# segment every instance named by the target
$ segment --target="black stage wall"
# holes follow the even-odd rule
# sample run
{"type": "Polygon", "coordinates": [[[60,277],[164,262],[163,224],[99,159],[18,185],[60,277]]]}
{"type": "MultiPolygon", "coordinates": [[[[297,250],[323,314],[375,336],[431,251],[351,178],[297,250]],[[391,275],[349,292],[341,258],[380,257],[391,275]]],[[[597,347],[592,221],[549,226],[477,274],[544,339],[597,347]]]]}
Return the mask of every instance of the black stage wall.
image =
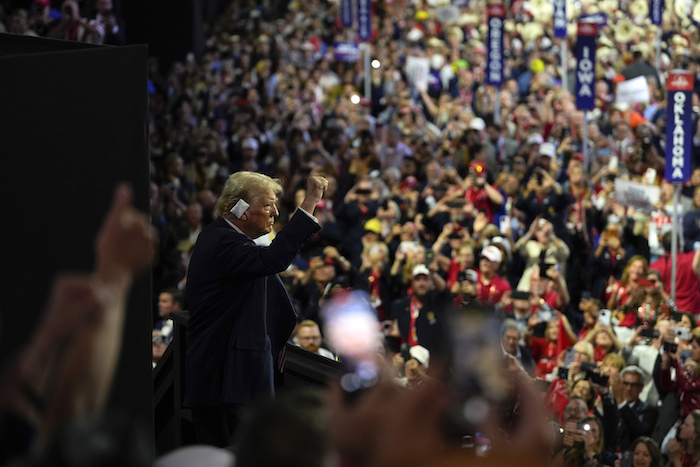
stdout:
{"type": "Polygon", "coordinates": [[[121,0],[121,8],[127,43],[132,44],[147,43],[149,48],[149,55],[158,58],[161,65],[161,72],[165,73],[174,61],[184,61],[187,54],[193,52],[200,59],[205,49],[203,27],[204,16],[202,0],[121,0]]]}
{"type": "MultiPolygon", "coordinates": [[[[0,263],[0,358],[4,362],[26,342],[44,309],[52,280],[59,271],[88,272],[94,267],[93,240],[109,205],[116,182],[126,180],[134,187],[136,208],[148,213],[149,171],[147,137],[147,47],[142,45],[117,48],[99,47],[60,41],[0,34],[0,133],[0,188],[2,199],[3,224],[0,233],[2,256],[0,263]]],[[[141,417],[152,427],[151,313],[151,277],[147,273],[134,284],[128,311],[123,349],[109,404],[141,417]]]]}

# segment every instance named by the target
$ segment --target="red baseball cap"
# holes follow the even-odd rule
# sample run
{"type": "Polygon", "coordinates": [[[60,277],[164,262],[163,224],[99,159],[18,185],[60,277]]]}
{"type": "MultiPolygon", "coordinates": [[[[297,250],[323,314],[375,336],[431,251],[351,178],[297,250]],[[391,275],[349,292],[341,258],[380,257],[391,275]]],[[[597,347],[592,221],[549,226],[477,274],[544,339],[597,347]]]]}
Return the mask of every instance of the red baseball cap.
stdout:
{"type": "Polygon", "coordinates": [[[487,168],[485,163],[478,161],[473,161],[469,163],[469,166],[470,172],[472,168],[474,170],[473,171],[476,175],[481,176],[486,176],[486,174],[487,168]]]}

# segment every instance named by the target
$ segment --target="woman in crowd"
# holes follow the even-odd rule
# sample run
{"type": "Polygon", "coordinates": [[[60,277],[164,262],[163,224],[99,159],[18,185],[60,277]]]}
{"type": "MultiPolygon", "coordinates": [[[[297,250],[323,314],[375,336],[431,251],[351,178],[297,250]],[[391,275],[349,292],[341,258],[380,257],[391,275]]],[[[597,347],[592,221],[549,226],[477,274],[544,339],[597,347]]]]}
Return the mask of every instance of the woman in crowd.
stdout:
{"type": "Polygon", "coordinates": [[[625,360],[619,353],[608,353],[602,360],[600,368],[600,373],[609,377],[608,387],[618,404],[620,404],[625,400],[623,390],[623,384],[619,373],[625,368],[626,364],[625,360]]]}
{"type": "Polygon", "coordinates": [[[695,466],[700,459],[700,410],[694,410],[685,417],[684,422],[680,425],[677,437],[670,440],[668,444],[669,460],[669,466],[678,467],[695,466]]]}
{"type": "Polygon", "coordinates": [[[609,224],[601,234],[599,240],[598,245],[594,251],[592,258],[591,271],[591,296],[599,299],[605,297],[606,287],[610,277],[618,278],[622,276],[625,259],[625,251],[621,244],[621,235],[619,226],[616,224],[609,224]]]}
{"type": "Polygon", "coordinates": [[[534,337],[526,333],[525,340],[531,349],[533,358],[536,362],[535,373],[536,378],[545,379],[547,375],[553,371],[557,365],[557,341],[559,333],[559,326],[558,321],[552,321],[547,324],[544,338],[534,337]]]}
{"type": "Polygon", "coordinates": [[[573,447],[568,448],[564,456],[564,463],[565,467],[575,467],[593,465],[601,465],[614,466],[616,456],[608,451],[604,450],[604,439],[602,426],[598,418],[594,415],[588,415],[580,424],[581,427],[578,438],[573,447]]]}
{"type": "Polygon", "coordinates": [[[561,275],[566,273],[563,269],[570,254],[569,247],[560,239],[554,235],[554,229],[552,223],[545,219],[537,218],[532,223],[527,233],[519,239],[514,245],[514,249],[518,251],[525,261],[525,270],[519,283],[518,290],[530,290],[530,280],[533,270],[538,267],[542,261],[548,264],[556,264],[562,267],[561,275]]]}
{"type": "Polygon", "coordinates": [[[664,391],[669,392],[677,391],[681,401],[681,414],[685,416],[700,408],[700,364],[700,337],[693,335],[690,344],[690,353],[689,362],[685,363],[681,361],[679,357],[682,350],[680,345],[675,355],[668,351],[662,353],[661,372],[661,386],[664,391]],[[675,368],[676,372],[676,376],[675,381],[671,379],[671,367],[675,368]]]}
{"type": "Polygon", "coordinates": [[[621,315],[620,326],[632,327],[635,325],[637,316],[635,311],[630,309],[634,292],[641,293],[644,291],[638,286],[638,281],[646,277],[648,267],[648,263],[646,259],[638,254],[630,258],[625,267],[620,280],[615,282],[609,289],[609,294],[606,292],[608,307],[610,310],[617,311],[621,315]]]}
{"type": "Polygon", "coordinates": [[[587,333],[583,340],[585,342],[590,342],[594,347],[594,360],[597,362],[601,362],[606,355],[618,352],[622,347],[622,345],[616,336],[614,331],[610,325],[601,325],[598,323],[594,328],[594,329],[587,333]]]}
{"type": "Polygon", "coordinates": [[[582,298],[579,304],[579,309],[582,313],[583,319],[582,325],[577,336],[579,340],[582,340],[587,334],[590,331],[595,327],[602,307],[600,300],[592,298],[582,298]]]}
{"type": "MultiPolygon", "coordinates": [[[[661,452],[657,443],[651,438],[643,436],[634,440],[630,446],[629,455],[631,458],[632,463],[631,465],[635,467],[661,467],[661,452]]],[[[614,464],[618,467],[622,467],[622,460],[619,460],[614,464]]]]}
{"type": "Polygon", "coordinates": [[[586,403],[589,412],[591,412],[594,408],[597,394],[592,387],[590,381],[582,378],[575,380],[571,388],[570,395],[577,395],[581,397],[586,403]]]}
{"type": "Polygon", "coordinates": [[[645,279],[640,279],[638,283],[639,289],[633,293],[628,307],[630,311],[625,316],[620,326],[632,326],[639,325],[645,327],[654,327],[657,320],[669,318],[669,297],[665,292],[660,272],[651,268],[647,273],[645,279]],[[633,317],[635,320],[634,324],[632,321],[633,317]]]}

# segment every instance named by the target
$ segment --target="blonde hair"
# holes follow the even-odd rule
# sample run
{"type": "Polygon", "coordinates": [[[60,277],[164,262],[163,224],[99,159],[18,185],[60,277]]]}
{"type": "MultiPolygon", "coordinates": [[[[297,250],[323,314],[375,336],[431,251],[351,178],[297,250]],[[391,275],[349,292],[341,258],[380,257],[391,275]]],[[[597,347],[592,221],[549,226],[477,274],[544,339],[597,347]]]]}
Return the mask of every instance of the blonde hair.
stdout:
{"type": "Polygon", "coordinates": [[[609,353],[603,357],[602,364],[616,367],[621,372],[626,366],[626,362],[624,358],[620,355],[616,353],[609,353]]]}
{"type": "Polygon", "coordinates": [[[227,180],[215,208],[215,215],[223,217],[241,198],[250,204],[267,192],[271,191],[277,195],[283,192],[283,188],[279,179],[274,179],[261,173],[245,171],[233,173],[227,180]]]}
{"type": "Polygon", "coordinates": [[[641,261],[643,265],[643,275],[646,275],[648,270],[648,262],[644,256],[638,255],[634,255],[628,260],[623,270],[621,278],[621,284],[626,286],[629,282],[629,269],[632,264],[637,261],[641,261]]]}

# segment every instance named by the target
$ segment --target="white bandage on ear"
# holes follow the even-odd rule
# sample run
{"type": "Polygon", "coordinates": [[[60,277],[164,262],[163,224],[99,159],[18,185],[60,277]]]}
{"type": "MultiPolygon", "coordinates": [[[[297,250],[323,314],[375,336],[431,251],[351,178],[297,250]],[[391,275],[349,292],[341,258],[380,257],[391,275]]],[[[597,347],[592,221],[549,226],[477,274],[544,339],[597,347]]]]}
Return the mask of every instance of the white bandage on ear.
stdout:
{"type": "Polygon", "coordinates": [[[250,205],[245,201],[245,200],[241,199],[230,209],[230,212],[240,219],[242,215],[243,215],[250,205]]]}

